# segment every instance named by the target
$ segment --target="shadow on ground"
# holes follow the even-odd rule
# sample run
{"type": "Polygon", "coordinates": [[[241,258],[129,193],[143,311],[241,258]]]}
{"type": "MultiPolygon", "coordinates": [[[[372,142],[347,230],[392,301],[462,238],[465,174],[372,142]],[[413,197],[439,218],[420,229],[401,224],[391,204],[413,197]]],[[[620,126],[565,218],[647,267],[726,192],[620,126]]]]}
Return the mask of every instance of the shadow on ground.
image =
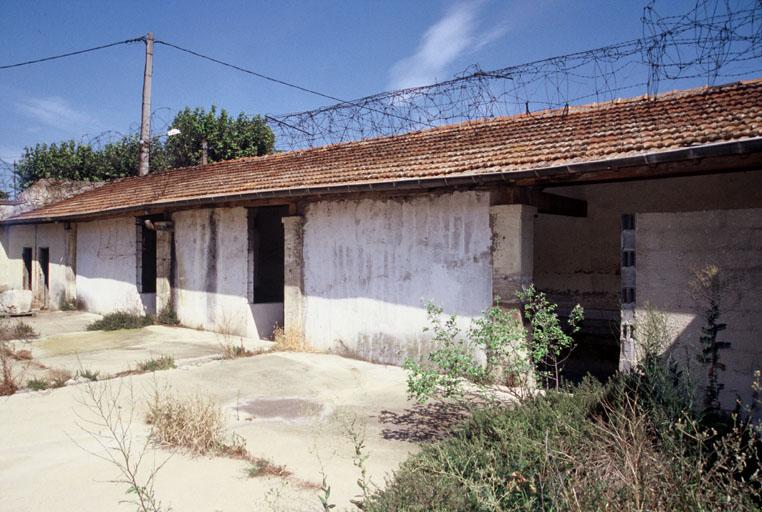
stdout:
{"type": "Polygon", "coordinates": [[[462,423],[469,415],[468,407],[463,404],[451,403],[438,401],[425,404],[416,404],[411,407],[400,412],[382,410],[379,416],[379,422],[384,426],[382,433],[384,439],[410,442],[415,443],[435,441],[443,439],[452,433],[455,427],[462,423]]]}

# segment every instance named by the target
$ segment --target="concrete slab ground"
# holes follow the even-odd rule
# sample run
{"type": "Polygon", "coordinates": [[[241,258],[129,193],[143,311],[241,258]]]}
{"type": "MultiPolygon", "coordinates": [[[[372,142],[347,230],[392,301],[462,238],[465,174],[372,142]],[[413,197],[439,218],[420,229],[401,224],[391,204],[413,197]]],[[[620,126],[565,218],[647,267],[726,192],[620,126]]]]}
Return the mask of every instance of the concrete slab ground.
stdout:
{"type": "MultiPolygon", "coordinates": [[[[127,431],[136,446],[147,436],[145,421],[146,399],[157,388],[168,386],[180,396],[198,395],[211,398],[222,407],[231,432],[243,437],[251,454],[268,459],[294,473],[291,477],[247,477],[245,462],[226,458],[195,457],[150,447],[143,470],[171,455],[156,479],[156,495],[174,510],[193,511],[319,510],[318,489],[324,472],[331,487],[331,499],[339,510],[352,510],[348,500],[359,492],[355,482],[359,474],[352,462],[353,447],[345,432],[346,423],[354,421],[357,430],[364,430],[369,458],[367,464],[373,482],[383,485],[384,477],[417,448],[410,435],[417,409],[405,399],[405,372],[397,367],[377,365],[331,355],[295,353],[270,353],[247,358],[206,362],[200,365],[120,378],[93,385],[121,389],[122,412],[135,411],[134,420],[127,431]],[[134,395],[134,409],[127,400],[130,389],[134,395]]],[[[124,484],[109,482],[119,477],[116,468],[86,451],[104,455],[104,450],[79,427],[89,416],[81,402],[87,385],[78,385],[40,392],[23,393],[0,399],[0,511],[72,511],[135,510],[134,506],[119,502],[129,498],[124,484]]]]}
{"type": "Polygon", "coordinates": [[[271,347],[271,342],[257,340],[179,327],[153,326],[137,329],[110,331],[87,331],[86,326],[101,316],[82,312],[44,312],[32,317],[22,318],[41,336],[28,342],[14,342],[14,348],[30,350],[37,365],[32,365],[27,369],[25,377],[38,377],[45,373],[38,364],[51,369],[64,369],[73,374],[82,369],[100,372],[103,377],[134,369],[141,362],[164,355],[171,355],[178,366],[197,363],[202,361],[221,357],[223,345],[242,345],[251,351],[261,351],[271,347]]]}

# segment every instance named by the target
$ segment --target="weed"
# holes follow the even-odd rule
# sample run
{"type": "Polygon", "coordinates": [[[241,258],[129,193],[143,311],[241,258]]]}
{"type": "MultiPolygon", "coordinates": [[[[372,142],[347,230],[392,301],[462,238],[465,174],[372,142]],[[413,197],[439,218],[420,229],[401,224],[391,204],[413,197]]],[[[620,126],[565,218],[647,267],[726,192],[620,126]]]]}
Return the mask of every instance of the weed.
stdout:
{"type": "Polygon", "coordinates": [[[110,331],[124,329],[135,329],[147,326],[153,324],[153,318],[149,315],[143,315],[126,312],[117,312],[106,315],[100,319],[93,322],[87,326],[87,330],[91,331],[100,330],[110,331]]]}
{"type": "Polygon", "coordinates": [[[327,476],[324,471],[322,474],[322,482],[320,490],[318,497],[320,501],[323,512],[329,512],[337,506],[330,502],[331,491],[331,487],[327,481],[327,476]]]}
{"type": "Polygon", "coordinates": [[[169,306],[164,307],[156,317],[156,323],[167,326],[176,326],[180,324],[180,321],[177,315],[175,310],[169,306]]]}
{"type": "Polygon", "coordinates": [[[50,385],[48,379],[34,378],[27,381],[27,388],[32,390],[39,391],[48,389],[50,385]]]}
{"type": "Polygon", "coordinates": [[[284,466],[275,464],[268,459],[251,457],[249,460],[249,466],[246,471],[247,476],[250,478],[254,478],[264,476],[270,476],[285,477],[291,475],[291,472],[284,466]]]}
{"type": "Polygon", "coordinates": [[[288,328],[284,330],[281,326],[276,326],[273,331],[273,338],[274,344],[271,351],[314,352],[314,349],[309,342],[307,342],[301,333],[294,329],[288,328]]]}
{"type": "Polygon", "coordinates": [[[23,321],[19,320],[15,324],[12,330],[15,339],[22,340],[29,340],[37,337],[40,335],[34,329],[31,325],[23,321]]]}
{"type": "Polygon", "coordinates": [[[176,368],[175,362],[173,356],[169,355],[163,355],[157,358],[154,358],[138,363],[138,371],[143,372],[151,372],[176,368]]]}
{"type": "Polygon", "coordinates": [[[5,396],[12,395],[19,389],[21,378],[15,371],[15,362],[14,351],[8,347],[6,341],[0,341],[0,396],[5,396]]]}
{"type": "Polygon", "coordinates": [[[76,299],[67,299],[63,296],[62,296],[59,303],[59,311],[76,311],[78,308],[76,299]]]}
{"type": "Polygon", "coordinates": [[[81,377],[93,382],[98,380],[100,372],[96,370],[83,369],[77,370],[77,377],[81,377]]]}
{"type": "Polygon", "coordinates": [[[63,369],[51,369],[48,375],[50,387],[55,388],[59,388],[65,386],[67,381],[72,380],[72,374],[70,371],[63,369]]]}
{"type": "Polygon", "coordinates": [[[183,449],[196,455],[219,454],[244,458],[246,455],[245,444],[240,437],[228,438],[222,411],[213,400],[196,395],[189,397],[178,397],[168,387],[161,390],[157,388],[148,404],[148,411],[146,421],[151,427],[151,438],[160,445],[183,449]]]}
{"type": "Polygon", "coordinates": [[[146,457],[150,439],[141,444],[135,443],[130,431],[132,426],[136,405],[131,385],[124,394],[123,381],[121,379],[116,387],[110,382],[98,383],[88,382],[81,389],[78,401],[83,410],[77,414],[80,419],[79,428],[93,440],[101,449],[98,453],[83,447],[74,441],[80,448],[94,456],[111,464],[118,471],[119,476],[114,482],[122,484],[126,487],[126,494],[131,497],[130,503],[137,507],[138,512],[160,512],[172,510],[164,507],[156,495],[154,484],[156,476],[169,458],[150,469],[147,476],[143,476],[146,457]]]}
{"type": "Polygon", "coordinates": [[[222,344],[222,355],[223,359],[234,359],[244,357],[249,357],[255,355],[255,352],[251,351],[244,347],[242,343],[240,345],[228,344],[222,344]]]}

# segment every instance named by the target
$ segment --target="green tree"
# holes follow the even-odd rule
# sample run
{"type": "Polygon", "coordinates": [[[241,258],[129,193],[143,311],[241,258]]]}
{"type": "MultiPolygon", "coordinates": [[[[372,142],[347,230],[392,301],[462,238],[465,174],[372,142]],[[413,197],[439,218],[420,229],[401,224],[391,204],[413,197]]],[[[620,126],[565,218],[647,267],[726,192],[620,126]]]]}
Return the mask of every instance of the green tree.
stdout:
{"type": "Polygon", "coordinates": [[[232,118],[225,109],[218,109],[213,105],[209,111],[198,108],[192,110],[186,107],[176,115],[171,126],[179,130],[180,134],[168,138],[165,146],[167,162],[170,167],[180,167],[196,165],[201,162],[202,152],[202,142],[206,138],[208,149],[208,162],[214,162],[249,156],[258,156],[274,152],[274,135],[262,116],[248,116],[242,113],[232,118]]]}
{"type": "MultiPolygon", "coordinates": [[[[164,143],[159,139],[152,140],[150,161],[152,173],[172,168],[195,165],[201,163],[202,141],[206,140],[208,144],[208,161],[214,162],[249,156],[260,156],[274,151],[274,135],[262,116],[248,116],[242,113],[233,118],[223,109],[219,110],[213,105],[210,110],[185,108],[176,115],[171,126],[179,130],[181,134],[168,138],[164,143]]],[[[139,155],[139,143],[137,135],[129,135],[96,148],[89,144],[71,140],[50,144],[38,144],[33,147],[26,147],[21,159],[15,164],[14,169],[20,189],[25,189],[37,180],[46,178],[85,181],[103,181],[137,174],[139,155]]]]}

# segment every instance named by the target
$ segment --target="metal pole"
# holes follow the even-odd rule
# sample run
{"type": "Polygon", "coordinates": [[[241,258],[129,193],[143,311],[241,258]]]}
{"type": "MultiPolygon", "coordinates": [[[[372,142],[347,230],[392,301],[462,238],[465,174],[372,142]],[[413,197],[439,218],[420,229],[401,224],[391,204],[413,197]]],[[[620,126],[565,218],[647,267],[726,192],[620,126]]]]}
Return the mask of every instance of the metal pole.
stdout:
{"type": "Polygon", "coordinates": [[[151,95],[151,84],[152,76],[153,44],[154,40],[153,33],[148,32],[146,39],[146,50],[144,74],[142,101],[141,127],[139,144],[140,148],[139,171],[139,175],[147,175],[149,171],[150,135],[151,95]]]}

